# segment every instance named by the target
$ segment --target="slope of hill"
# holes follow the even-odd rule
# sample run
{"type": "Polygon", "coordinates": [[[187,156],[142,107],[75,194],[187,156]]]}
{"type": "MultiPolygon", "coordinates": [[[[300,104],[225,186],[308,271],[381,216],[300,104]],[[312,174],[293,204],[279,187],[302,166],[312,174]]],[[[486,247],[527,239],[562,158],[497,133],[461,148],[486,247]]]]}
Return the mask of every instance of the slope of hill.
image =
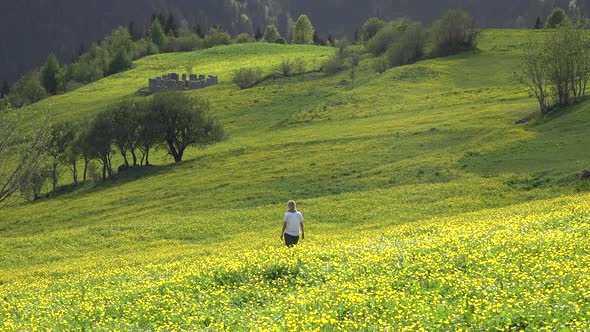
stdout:
{"type": "Polygon", "coordinates": [[[50,106],[58,119],[85,119],[119,98],[135,93],[152,75],[181,69],[195,60],[196,72],[219,73],[221,85],[186,93],[209,98],[214,113],[226,127],[231,139],[206,150],[190,150],[185,162],[175,165],[161,152],[153,169],[47,200],[11,207],[0,214],[0,287],[1,325],[5,329],[84,327],[98,329],[161,329],[261,327],[278,330],[293,326],[312,329],[448,329],[588,328],[590,314],[588,266],[588,184],[577,182],[573,174],[590,164],[584,143],[590,138],[588,105],[586,101],[550,119],[517,126],[513,123],[535,109],[535,103],[513,77],[525,42],[539,33],[497,30],[484,32],[478,51],[392,69],[381,75],[372,72],[370,59],[363,60],[353,88],[338,83],[349,78],[348,71],[331,77],[317,73],[273,80],[244,91],[229,82],[229,72],[251,64],[269,69],[284,58],[305,57],[310,67],[334,51],[328,48],[270,45],[229,46],[187,54],[158,55],[136,62],[133,70],[93,83],[75,92],[51,98],[24,110],[31,119],[50,106]],[[284,250],[278,239],[285,200],[295,198],[306,217],[308,237],[296,250],[284,250]]]}

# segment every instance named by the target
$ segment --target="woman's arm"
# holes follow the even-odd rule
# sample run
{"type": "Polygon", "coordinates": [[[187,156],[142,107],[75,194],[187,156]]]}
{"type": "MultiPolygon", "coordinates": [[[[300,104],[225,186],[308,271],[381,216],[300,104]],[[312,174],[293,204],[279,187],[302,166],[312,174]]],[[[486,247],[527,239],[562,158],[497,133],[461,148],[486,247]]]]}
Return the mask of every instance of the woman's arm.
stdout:
{"type": "Polygon", "coordinates": [[[281,233],[280,238],[282,240],[283,240],[284,234],[286,229],[287,223],[288,222],[284,222],[281,233]]]}
{"type": "Polygon", "coordinates": [[[303,240],[305,238],[304,231],[304,225],[302,221],[300,225],[301,229],[301,239],[303,240]]]}

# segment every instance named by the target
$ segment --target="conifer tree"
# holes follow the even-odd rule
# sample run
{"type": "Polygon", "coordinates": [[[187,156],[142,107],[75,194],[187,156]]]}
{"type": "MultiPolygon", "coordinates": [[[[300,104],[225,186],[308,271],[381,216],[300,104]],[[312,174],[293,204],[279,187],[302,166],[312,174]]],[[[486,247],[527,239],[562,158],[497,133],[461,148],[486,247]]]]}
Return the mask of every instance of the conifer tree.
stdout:
{"type": "Polygon", "coordinates": [[[47,92],[54,95],[57,91],[58,82],[57,79],[57,74],[60,68],[59,62],[56,56],[53,53],[48,56],[46,63],[43,68],[41,74],[42,83],[47,92]]]}
{"type": "Polygon", "coordinates": [[[293,43],[298,44],[313,44],[314,29],[310,20],[306,15],[301,15],[298,19],[295,25],[293,32],[293,43]]]}

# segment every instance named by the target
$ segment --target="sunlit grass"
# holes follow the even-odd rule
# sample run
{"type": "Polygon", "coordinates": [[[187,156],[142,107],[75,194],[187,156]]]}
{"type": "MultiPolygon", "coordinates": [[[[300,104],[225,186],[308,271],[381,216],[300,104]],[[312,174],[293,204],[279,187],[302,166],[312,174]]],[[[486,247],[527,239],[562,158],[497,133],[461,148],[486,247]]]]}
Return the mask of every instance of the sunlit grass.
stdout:
{"type": "Polygon", "coordinates": [[[30,120],[50,105],[56,119],[82,120],[146,86],[148,77],[172,71],[182,72],[189,61],[196,73],[219,74],[221,85],[187,93],[209,99],[213,114],[226,126],[230,139],[205,150],[188,150],[185,161],[175,166],[161,149],[153,157],[156,167],[116,178],[105,184],[91,184],[53,198],[3,209],[0,215],[0,294],[0,330],[88,328],[93,329],[232,329],[395,330],[484,330],[588,328],[589,307],[588,281],[588,185],[575,180],[575,173],[590,166],[588,102],[583,102],[552,117],[517,126],[514,122],[535,110],[535,102],[515,79],[524,43],[539,32],[498,30],[483,32],[478,51],[427,61],[375,74],[370,59],[363,59],[352,89],[348,71],[330,77],[322,73],[270,80],[245,91],[230,83],[231,71],[244,66],[261,67],[267,74],[284,58],[303,57],[311,70],[336,50],[312,46],[236,45],[191,53],[158,55],[137,61],[133,70],[102,80],[65,95],[54,97],[23,110],[30,120]],[[295,198],[305,217],[308,238],[295,250],[284,251],[278,237],[286,200],[295,198]]]}

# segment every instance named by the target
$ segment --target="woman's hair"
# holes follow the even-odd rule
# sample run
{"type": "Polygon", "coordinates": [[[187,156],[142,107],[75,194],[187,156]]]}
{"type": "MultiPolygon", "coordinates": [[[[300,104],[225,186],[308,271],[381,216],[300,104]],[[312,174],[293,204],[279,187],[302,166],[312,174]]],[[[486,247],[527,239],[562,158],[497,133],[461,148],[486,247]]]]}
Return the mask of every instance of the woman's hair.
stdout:
{"type": "Polygon", "coordinates": [[[296,202],[293,200],[289,200],[288,202],[288,206],[289,210],[296,210],[296,202]]]}

